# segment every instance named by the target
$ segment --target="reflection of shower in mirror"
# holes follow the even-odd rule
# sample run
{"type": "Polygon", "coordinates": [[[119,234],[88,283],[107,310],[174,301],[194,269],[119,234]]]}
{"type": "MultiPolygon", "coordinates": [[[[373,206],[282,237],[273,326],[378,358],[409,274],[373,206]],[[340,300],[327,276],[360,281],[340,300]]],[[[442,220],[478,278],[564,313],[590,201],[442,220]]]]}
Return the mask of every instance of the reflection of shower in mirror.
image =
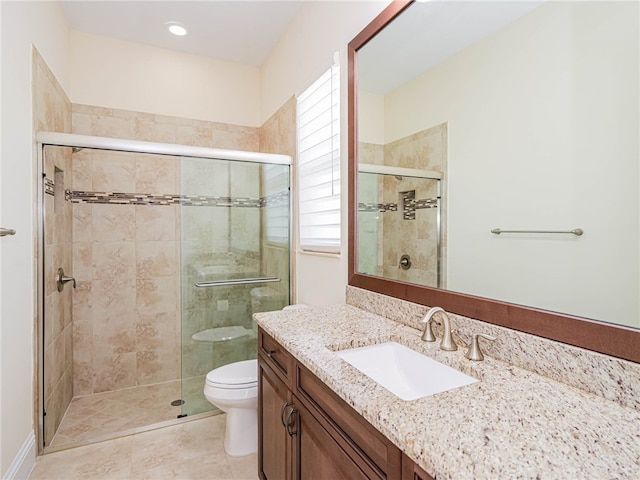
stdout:
{"type": "Polygon", "coordinates": [[[358,213],[357,220],[358,272],[436,287],[443,286],[442,270],[441,197],[441,173],[437,171],[360,163],[358,170],[358,213]]]}

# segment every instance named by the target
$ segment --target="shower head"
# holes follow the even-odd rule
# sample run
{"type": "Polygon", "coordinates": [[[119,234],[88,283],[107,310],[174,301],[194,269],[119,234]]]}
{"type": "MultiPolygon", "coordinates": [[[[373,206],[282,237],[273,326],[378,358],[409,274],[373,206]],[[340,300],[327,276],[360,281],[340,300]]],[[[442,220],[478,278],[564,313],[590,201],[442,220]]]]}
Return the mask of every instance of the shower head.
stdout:
{"type": "Polygon", "coordinates": [[[395,175],[395,178],[400,181],[403,180],[403,177],[398,175],[395,175]]]}
{"type": "Polygon", "coordinates": [[[72,154],[73,154],[77,153],[83,150],[85,148],[81,147],[72,147],[72,154]]]}

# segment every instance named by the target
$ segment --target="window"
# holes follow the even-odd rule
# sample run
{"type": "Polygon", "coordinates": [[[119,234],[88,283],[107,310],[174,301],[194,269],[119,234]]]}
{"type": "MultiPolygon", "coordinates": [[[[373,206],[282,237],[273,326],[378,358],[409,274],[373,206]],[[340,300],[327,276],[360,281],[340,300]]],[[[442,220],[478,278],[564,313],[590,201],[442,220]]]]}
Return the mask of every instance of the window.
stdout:
{"type": "Polygon", "coordinates": [[[297,171],[299,207],[299,232],[300,248],[304,251],[339,253],[340,249],[340,176],[339,67],[335,64],[297,98],[297,171]]]}

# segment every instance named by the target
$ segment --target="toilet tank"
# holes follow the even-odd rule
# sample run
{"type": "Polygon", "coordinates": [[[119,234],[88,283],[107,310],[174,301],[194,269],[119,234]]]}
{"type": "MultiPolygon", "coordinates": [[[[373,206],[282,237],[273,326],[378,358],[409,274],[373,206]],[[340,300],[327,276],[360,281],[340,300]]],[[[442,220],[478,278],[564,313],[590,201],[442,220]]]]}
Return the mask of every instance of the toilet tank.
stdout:
{"type": "Polygon", "coordinates": [[[256,313],[269,311],[280,310],[284,305],[280,295],[276,290],[270,287],[255,287],[250,291],[252,313],[256,313]]]}

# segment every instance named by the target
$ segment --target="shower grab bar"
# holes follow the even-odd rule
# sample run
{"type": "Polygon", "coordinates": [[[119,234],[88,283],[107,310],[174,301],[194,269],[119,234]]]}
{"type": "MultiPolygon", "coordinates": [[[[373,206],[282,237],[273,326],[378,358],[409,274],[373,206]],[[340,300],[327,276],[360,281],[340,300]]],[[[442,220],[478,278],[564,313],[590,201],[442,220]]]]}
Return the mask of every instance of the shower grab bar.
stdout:
{"type": "Polygon", "coordinates": [[[259,283],[268,283],[279,282],[282,280],[278,277],[263,277],[261,278],[250,278],[232,279],[216,281],[202,282],[196,282],[195,286],[200,288],[205,287],[225,286],[232,285],[254,284],[259,283]]]}
{"type": "Polygon", "coordinates": [[[496,228],[491,230],[491,233],[498,235],[502,233],[538,233],[561,234],[572,234],[578,236],[583,236],[584,230],[580,228],[576,228],[571,230],[564,231],[544,230],[503,230],[496,228]]]}

